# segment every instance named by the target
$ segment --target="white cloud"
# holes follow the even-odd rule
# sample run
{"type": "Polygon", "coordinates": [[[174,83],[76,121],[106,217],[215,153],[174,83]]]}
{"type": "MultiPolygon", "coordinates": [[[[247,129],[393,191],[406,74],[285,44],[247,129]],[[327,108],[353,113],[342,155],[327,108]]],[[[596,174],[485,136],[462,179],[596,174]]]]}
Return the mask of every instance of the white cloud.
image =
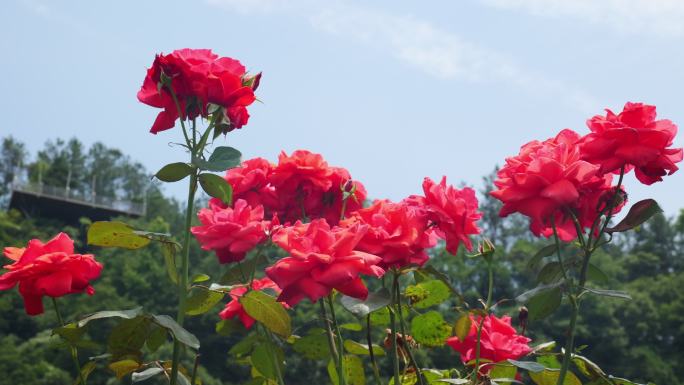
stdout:
{"type": "Polygon", "coordinates": [[[206,0],[211,4],[246,13],[279,11],[292,13],[306,18],[314,29],[333,35],[355,40],[362,44],[386,53],[411,66],[438,79],[455,79],[471,82],[502,82],[520,87],[531,93],[557,95],[569,105],[582,111],[589,111],[595,108],[593,98],[577,88],[526,70],[519,66],[514,59],[486,48],[436,26],[429,22],[409,15],[399,15],[359,5],[350,1],[268,0],[206,0]]]}
{"type": "Polygon", "coordinates": [[[520,9],[535,15],[547,17],[570,17],[586,21],[594,24],[607,25],[621,32],[630,33],[648,33],[663,36],[684,36],[684,1],[680,0],[480,0],[483,4],[503,9],[520,9]]]}

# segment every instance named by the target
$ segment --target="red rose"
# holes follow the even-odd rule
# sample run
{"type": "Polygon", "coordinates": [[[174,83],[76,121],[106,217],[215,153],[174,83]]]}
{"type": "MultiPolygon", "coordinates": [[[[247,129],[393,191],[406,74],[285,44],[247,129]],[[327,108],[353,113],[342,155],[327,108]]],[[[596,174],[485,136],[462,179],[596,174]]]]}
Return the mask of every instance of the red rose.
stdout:
{"type": "Polygon", "coordinates": [[[268,221],[264,221],[264,210],[262,206],[250,207],[245,200],[240,199],[235,202],[234,207],[224,207],[219,200],[212,199],[209,203],[209,208],[200,210],[198,216],[202,225],[194,227],[191,230],[204,250],[214,250],[219,259],[220,264],[240,261],[245,258],[246,253],[267,238],[266,232],[268,225],[268,221]]]}
{"type": "Polygon", "coordinates": [[[424,178],[423,187],[425,196],[422,203],[429,214],[429,218],[436,226],[435,230],[438,236],[446,240],[446,248],[449,253],[456,254],[460,243],[464,244],[468,250],[472,250],[472,243],[468,235],[480,234],[480,230],[475,223],[483,216],[478,211],[478,203],[474,189],[469,188],[458,189],[446,184],[446,177],[443,177],[440,183],[436,184],[429,178],[424,178]]]}
{"type": "Polygon", "coordinates": [[[498,178],[494,183],[498,189],[491,192],[492,196],[502,201],[503,205],[499,215],[506,216],[516,211],[531,218],[530,230],[535,234],[549,236],[552,232],[551,218],[555,220],[559,235],[565,242],[576,238],[576,232],[571,218],[565,210],[572,210],[578,217],[582,226],[589,227],[600,211],[600,201],[605,198],[605,194],[611,187],[611,176],[601,176],[598,166],[581,159],[582,153],[576,142],[581,138],[573,130],[562,130],[556,137],[543,142],[533,141],[524,145],[517,156],[508,158],[505,165],[497,173],[498,178]]]}
{"type": "Polygon", "coordinates": [[[382,257],[382,262],[378,265],[384,269],[391,267],[400,268],[409,265],[417,265],[421,266],[429,259],[425,249],[434,246],[436,242],[435,234],[429,227],[428,218],[425,212],[405,203],[394,203],[387,200],[376,200],[370,207],[356,211],[349,218],[342,221],[340,226],[350,226],[357,223],[368,225],[368,230],[358,244],[357,249],[382,257]]]}
{"type": "Polygon", "coordinates": [[[348,228],[331,228],[324,219],[317,219],[307,224],[297,223],[291,227],[282,228],[273,235],[273,242],[288,252],[289,256],[281,259],[266,269],[266,274],[283,289],[278,300],[294,306],[307,296],[313,302],[328,295],[333,288],[350,297],[366,299],[369,291],[359,276],[361,274],[379,277],[384,274],[384,270],[376,265],[382,261],[378,256],[355,250],[356,246],[369,228],[358,224],[348,228]]]}
{"type": "MultiPolygon", "coordinates": [[[[229,319],[238,317],[246,329],[251,328],[255,321],[252,317],[248,315],[239,301],[239,298],[243,296],[248,290],[246,286],[242,286],[230,290],[229,294],[232,299],[219,314],[220,318],[225,319],[229,319]]],[[[252,289],[258,291],[269,289],[273,290],[276,294],[280,294],[281,290],[272,280],[267,277],[263,277],[265,278],[252,280],[252,289]]],[[[285,303],[284,307],[288,307],[285,303]]]]}
{"type": "Polygon", "coordinates": [[[269,162],[262,158],[255,158],[244,161],[240,166],[228,170],[225,178],[232,187],[234,200],[243,199],[247,201],[249,205],[255,207],[259,205],[263,205],[265,210],[265,217],[271,217],[274,210],[276,210],[279,203],[274,187],[269,184],[269,177],[274,166],[269,162]]]}
{"type": "Polygon", "coordinates": [[[26,248],[5,247],[4,255],[15,262],[3,267],[9,271],[0,276],[0,290],[8,290],[19,284],[19,293],[23,296],[26,313],[30,315],[38,315],[44,312],[42,297],[47,296],[55,298],[69,294],[85,292],[91,296],[95,291],[89,282],[99,277],[103,266],[95,260],[94,255],[86,254],[74,254],[74,247],[73,242],[66,233],[60,233],[44,245],[39,239],[30,240],[26,248]]]}
{"type": "Polygon", "coordinates": [[[333,225],[337,224],[342,217],[346,217],[351,213],[363,207],[363,203],[368,195],[365,188],[361,182],[352,180],[350,173],[345,168],[337,167],[331,167],[332,173],[330,178],[331,182],[331,187],[323,196],[323,206],[321,216],[327,220],[329,224],[333,225]],[[350,194],[346,199],[346,204],[344,196],[345,192],[350,194]],[[344,205],[344,215],[342,215],[342,209],[344,205]]]}
{"type": "Polygon", "coordinates": [[[606,116],[597,115],[587,121],[588,126],[592,132],[581,139],[582,159],[601,166],[600,173],[618,172],[624,164],[627,171],[635,167],[635,174],[638,180],[648,185],[658,181],[662,181],[662,176],[672,174],[679,169],[675,164],[683,159],[683,148],[667,148],[673,144],[673,140],[677,132],[677,126],[669,120],[656,120],[656,106],[628,102],[621,113],[616,115],[608,108],[606,116]]]}
{"type": "MultiPolygon", "coordinates": [[[[517,334],[515,329],[511,325],[511,319],[508,315],[498,319],[495,315],[489,315],[485,317],[482,329],[480,341],[480,358],[486,360],[496,363],[510,359],[516,360],[530,353],[532,349],[528,345],[531,340],[529,338],[517,334]]],[[[450,337],[446,342],[450,346],[456,351],[460,353],[461,359],[464,364],[472,364],[476,357],[477,333],[478,326],[482,319],[481,316],[471,316],[471,326],[468,334],[462,342],[458,337],[450,337]]],[[[483,372],[487,372],[492,366],[490,365],[483,368],[483,372]]]]}
{"type": "Polygon", "coordinates": [[[207,49],[181,49],[166,55],[157,55],[152,66],[148,71],[138,95],[140,101],[151,106],[164,109],[158,116],[150,132],[156,133],[173,127],[179,116],[178,110],[168,88],[162,85],[167,78],[175,93],[183,113],[182,118],[208,117],[208,103],[222,107],[224,119],[220,123],[229,131],[235,128],[239,128],[246,124],[249,117],[246,107],[255,101],[254,91],[259,84],[260,74],[252,77],[247,76],[245,67],[238,61],[227,57],[219,57],[207,49]]]}

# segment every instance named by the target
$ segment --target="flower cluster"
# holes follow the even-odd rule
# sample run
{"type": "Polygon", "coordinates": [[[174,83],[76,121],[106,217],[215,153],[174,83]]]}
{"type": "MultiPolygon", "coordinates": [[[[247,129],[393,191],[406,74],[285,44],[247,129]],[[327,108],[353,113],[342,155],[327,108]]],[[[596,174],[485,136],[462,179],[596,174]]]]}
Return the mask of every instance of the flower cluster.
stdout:
{"type": "MultiPolygon", "coordinates": [[[[475,316],[471,315],[471,326],[466,337],[462,341],[457,337],[452,337],[447,340],[447,344],[460,354],[462,362],[469,365],[474,363],[476,356],[479,324],[483,321],[480,340],[480,359],[484,362],[496,363],[510,359],[516,360],[530,353],[532,350],[529,346],[530,339],[524,336],[518,335],[516,331],[511,325],[511,319],[508,315],[500,318],[493,315],[487,315],[483,320],[481,316],[475,316]]],[[[494,366],[488,364],[479,371],[486,373],[494,366]]]]}
{"type": "Polygon", "coordinates": [[[668,120],[655,120],[655,107],[637,103],[627,103],[622,113],[616,115],[609,110],[606,117],[596,116],[587,122],[592,132],[584,136],[568,129],[561,131],[556,137],[542,141],[533,141],[522,146],[519,155],[505,159],[506,163],[498,172],[498,178],[494,183],[497,188],[491,195],[504,203],[499,215],[504,216],[517,212],[530,217],[530,230],[537,235],[552,236],[554,226],[561,240],[569,241],[577,237],[577,229],[592,228],[598,217],[610,210],[612,214],[618,213],[625,203],[625,194],[621,187],[613,186],[613,173],[627,172],[634,169],[637,179],[646,184],[652,184],[677,170],[676,163],[682,160],[682,149],[670,149],[677,127],[668,120]]]}
{"type": "Polygon", "coordinates": [[[180,49],[166,55],[157,55],[152,66],[148,71],[138,95],[138,99],[145,104],[162,109],[150,130],[154,133],[172,128],[179,117],[183,119],[208,116],[210,104],[218,106],[221,112],[220,119],[215,123],[225,132],[241,127],[247,123],[249,116],[246,108],[256,100],[254,92],[259,85],[261,74],[252,76],[248,75],[244,66],[237,60],[226,57],[220,57],[207,49],[180,49]]]}
{"type": "Polygon", "coordinates": [[[89,296],[95,292],[89,282],[99,277],[102,267],[100,263],[96,261],[93,255],[87,254],[74,254],[74,244],[67,234],[59,233],[56,237],[45,243],[37,239],[30,240],[26,248],[5,247],[4,255],[15,262],[3,267],[8,271],[0,276],[0,290],[8,290],[19,284],[19,293],[23,296],[26,313],[30,315],[38,315],[44,312],[42,297],[47,296],[54,298],[76,293],[86,292],[89,296]]]}

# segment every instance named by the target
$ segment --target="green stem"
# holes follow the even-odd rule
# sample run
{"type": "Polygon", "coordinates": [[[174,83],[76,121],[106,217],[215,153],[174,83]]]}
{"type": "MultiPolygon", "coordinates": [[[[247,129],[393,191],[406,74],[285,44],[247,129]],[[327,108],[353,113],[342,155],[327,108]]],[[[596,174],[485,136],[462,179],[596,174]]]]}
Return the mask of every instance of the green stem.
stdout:
{"type": "Polygon", "coordinates": [[[586,243],[584,249],[584,256],[579,277],[579,285],[575,288],[580,291],[580,295],[573,291],[569,296],[572,307],[571,317],[568,332],[568,339],[566,342],[565,350],[557,385],[562,385],[568,370],[574,349],[574,342],[576,325],[579,316],[580,302],[579,298],[586,283],[588,266],[591,257],[612,218],[614,209],[618,201],[625,172],[625,164],[621,168],[619,177],[615,192],[609,204],[600,212],[598,217],[593,223],[586,243]],[[605,219],[592,247],[592,236],[599,222],[599,218],[603,215],[604,212],[608,212],[605,219]]]}
{"type": "Polygon", "coordinates": [[[337,363],[339,360],[337,351],[331,326],[330,321],[327,316],[325,308],[324,299],[319,300],[320,311],[320,315],[325,327],[326,332],[328,339],[328,343],[331,356],[333,360],[337,363]]]}
{"type": "Polygon", "coordinates": [[[425,385],[425,381],[423,377],[422,372],[417,363],[413,355],[410,347],[408,342],[401,301],[401,294],[399,284],[399,275],[395,269],[394,272],[394,283],[396,295],[396,308],[398,313],[401,332],[404,343],[404,348],[408,356],[410,362],[416,371],[416,375],[418,379],[419,385],[425,385]]]}
{"type": "Polygon", "coordinates": [[[266,335],[267,339],[267,348],[269,352],[269,356],[271,357],[271,364],[274,365],[274,369],[276,373],[277,380],[279,385],[284,385],[284,381],[282,375],[280,367],[279,359],[276,353],[275,349],[273,349],[273,344],[274,338],[271,332],[264,326],[259,324],[259,325],[264,331],[266,335]]]}
{"type": "Polygon", "coordinates": [[[392,342],[393,361],[394,377],[394,384],[397,385],[401,384],[399,361],[398,349],[397,342],[397,330],[395,316],[395,309],[393,309],[395,302],[397,301],[396,296],[396,275],[395,273],[392,285],[391,300],[389,315],[390,315],[391,336],[392,342]]]}
{"type": "MultiPolygon", "coordinates": [[[[485,320],[485,316],[483,315],[478,326],[477,335],[476,349],[475,368],[473,372],[473,378],[472,382],[477,384],[477,377],[479,372],[481,347],[481,337],[483,325],[485,320]]],[[[493,264],[491,260],[487,258],[488,270],[488,285],[487,298],[485,304],[484,310],[485,314],[488,314],[493,294],[493,264]]]]}
{"type": "Polygon", "coordinates": [[[337,333],[339,347],[338,349],[339,353],[338,358],[338,374],[340,385],[346,385],[346,380],[344,377],[344,368],[343,364],[344,354],[344,345],[343,340],[339,326],[336,317],[331,293],[329,294],[327,300],[329,305],[333,326],[334,324],[336,335],[337,333]]]}
{"type": "Polygon", "coordinates": [[[561,254],[559,237],[557,231],[555,220],[555,217],[552,216],[551,221],[553,232],[556,247],[558,263],[559,263],[562,274],[565,281],[567,281],[568,277],[563,262],[561,254]]]}
{"type": "MultiPolygon", "coordinates": [[[[77,372],[78,379],[82,385],[86,385],[86,381],[81,370],[81,368],[78,357],[78,352],[75,346],[70,345],[70,351],[73,363],[77,372]]],[[[55,297],[51,297],[56,315],[60,326],[65,326],[61,313],[59,309],[57,301],[55,297]]]]}
{"type": "Polygon", "coordinates": [[[372,339],[371,332],[371,318],[369,313],[366,317],[366,335],[370,358],[372,366],[374,377],[377,384],[380,385],[382,384],[377,363],[373,349],[372,339]]]}
{"type": "Polygon", "coordinates": [[[191,385],[195,385],[196,383],[196,378],[198,370],[200,354],[198,352],[195,357],[192,374],[191,377],[191,385]]]}

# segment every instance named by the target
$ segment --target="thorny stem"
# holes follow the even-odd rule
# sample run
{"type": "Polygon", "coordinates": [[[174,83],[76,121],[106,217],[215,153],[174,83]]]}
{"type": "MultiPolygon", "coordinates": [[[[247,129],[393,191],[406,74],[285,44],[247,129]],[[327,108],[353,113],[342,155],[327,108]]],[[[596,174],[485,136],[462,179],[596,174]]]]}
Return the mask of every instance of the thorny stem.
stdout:
{"type": "Polygon", "coordinates": [[[332,330],[330,323],[331,322],[328,318],[323,298],[319,300],[320,312],[321,320],[323,321],[328,339],[329,350],[333,360],[335,360],[336,363],[339,362],[337,349],[336,347],[332,330]]]}
{"type": "MultiPolygon", "coordinates": [[[[473,373],[472,383],[477,383],[477,378],[479,371],[480,362],[481,344],[481,337],[483,325],[485,320],[485,316],[481,316],[480,322],[478,326],[476,348],[475,369],[473,373]]],[[[484,310],[485,315],[490,311],[490,306],[493,294],[493,264],[490,258],[487,259],[488,269],[488,286],[487,299],[485,303],[484,310]]]]}
{"type": "Polygon", "coordinates": [[[344,377],[344,366],[343,368],[344,348],[343,339],[340,330],[336,317],[331,293],[329,294],[327,299],[330,309],[332,322],[335,327],[335,331],[337,335],[338,339],[339,346],[338,351],[339,351],[338,358],[338,374],[339,380],[340,385],[346,385],[346,380],[344,377]]]}
{"type": "MultiPolygon", "coordinates": [[[[81,370],[81,367],[79,362],[77,348],[70,344],[70,351],[73,363],[77,372],[78,379],[82,385],[86,385],[85,379],[81,370]]],[[[52,296],[52,300],[56,315],[60,326],[65,326],[62,316],[60,312],[56,298],[52,296]]]]}

